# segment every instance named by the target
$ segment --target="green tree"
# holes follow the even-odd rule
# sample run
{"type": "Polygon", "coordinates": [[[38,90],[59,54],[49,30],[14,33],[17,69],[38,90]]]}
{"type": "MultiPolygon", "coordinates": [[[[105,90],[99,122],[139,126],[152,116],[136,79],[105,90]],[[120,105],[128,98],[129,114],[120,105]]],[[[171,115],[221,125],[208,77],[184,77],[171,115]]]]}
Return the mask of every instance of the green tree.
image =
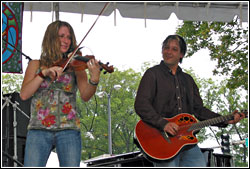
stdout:
{"type": "Polygon", "coordinates": [[[16,92],[20,92],[23,79],[23,75],[21,74],[4,73],[2,73],[2,94],[6,94],[16,92]]]}
{"type": "MultiPolygon", "coordinates": [[[[226,115],[230,114],[235,110],[247,110],[248,106],[248,94],[245,90],[241,90],[231,89],[226,87],[227,82],[226,80],[222,81],[218,84],[211,79],[204,79],[200,78],[194,73],[192,69],[190,70],[185,70],[185,72],[189,73],[194,79],[199,88],[201,96],[203,100],[204,106],[213,111],[222,115],[226,115]]],[[[204,141],[209,138],[214,137],[220,146],[221,140],[220,136],[224,133],[230,134],[230,142],[238,140],[243,140],[248,137],[248,126],[247,119],[244,119],[235,125],[229,125],[225,128],[209,127],[212,133],[207,132],[207,128],[202,129],[197,135],[200,144],[204,141]]],[[[246,166],[249,164],[243,159],[247,158],[248,151],[244,145],[235,145],[231,147],[231,152],[235,160],[235,166],[239,167],[240,166],[246,166]]]]}
{"type": "Polygon", "coordinates": [[[112,140],[112,144],[113,154],[120,154],[133,151],[137,149],[133,142],[134,132],[134,128],[139,118],[134,111],[134,100],[137,90],[141,76],[140,74],[131,69],[123,71],[116,70],[113,74],[102,75],[96,94],[88,103],[83,103],[80,99],[77,103],[82,115],[81,124],[82,124],[83,142],[83,154],[82,158],[85,159],[92,158],[104,154],[108,154],[108,110],[107,103],[108,105],[108,100],[107,96],[100,98],[96,95],[100,92],[104,91],[108,94],[111,94],[111,108],[112,140]],[[121,89],[117,91],[113,90],[113,85],[121,85],[121,89]]]}
{"type": "MultiPolygon", "coordinates": [[[[233,90],[226,87],[226,83],[224,80],[220,85],[220,89],[222,92],[222,96],[220,96],[224,102],[218,106],[218,109],[220,109],[223,115],[229,114],[231,112],[235,110],[243,111],[247,110],[248,106],[248,94],[238,90],[233,90]]],[[[215,134],[219,137],[220,137],[220,135],[224,133],[228,133],[230,136],[230,140],[231,144],[234,141],[239,140],[243,140],[248,137],[248,123],[247,119],[243,119],[238,123],[234,125],[228,125],[228,127],[220,130],[215,134]]],[[[248,151],[245,146],[246,145],[231,145],[231,153],[235,159],[235,166],[239,167],[242,166],[247,166],[248,162],[244,159],[248,159],[248,151]]]]}
{"type": "Polygon", "coordinates": [[[215,69],[212,73],[217,74],[228,75],[229,77],[227,84],[227,88],[228,87],[235,89],[242,86],[246,91],[248,88],[248,26],[242,27],[240,23],[239,18],[235,18],[232,22],[227,23],[221,22],[214,22],[198,21],[194,22],[188,21],[184,21],[184,24],[179,26],[176,33],[184,37],[188,45],[187,57],[191,56],[196,52],[201,49],[208,49],[210,52],[211,60],[216,60],[217,64],[215,69]]]}
{"type": "MultiPolygon", "coordinates": [[[[239,21],[239,18],[235,18],[232,22],[227,23],[217,22],[209,22],[201,21],[195,22],[185,21],[183,25],[180,25],[176,32],[178,34],[184,37],[188,45],[187,57],[191,57],[193,54],[201,49],[208,49],[210,52],[211,60],[216,60],[217,64],[215,70],[213,71],[214,75],[224,75],[229,78],[218,85],[206,80],[198,79],[203,99],[205,106],[223,115],[229,114],[236,109],[240,110],[248,108],[248,31],[248,25],[242,27],[239,21]],[[203,92],[203,87],[206,87],[203,92]]],[[[248,129],[247,120],[245,119],[235,125],[230,125],[221,131],[229,133],[232,136],[237,136],[241,139],[247,137],[248,129]]],[[[235,152],[235,166],[245,166],[249,165],[245,162],[246,154],[247,154],[245,146],[233,146],[233,152],[235,152]]],[[[216,138],[219,138],[222,133],[219,129],[215,131],[210,128],[216,138]]],[[[202,140],[209,136],[203,134],[198,136],[202,140]]],[[[217,139],[218,144],[221,139],[217,139]]]]}

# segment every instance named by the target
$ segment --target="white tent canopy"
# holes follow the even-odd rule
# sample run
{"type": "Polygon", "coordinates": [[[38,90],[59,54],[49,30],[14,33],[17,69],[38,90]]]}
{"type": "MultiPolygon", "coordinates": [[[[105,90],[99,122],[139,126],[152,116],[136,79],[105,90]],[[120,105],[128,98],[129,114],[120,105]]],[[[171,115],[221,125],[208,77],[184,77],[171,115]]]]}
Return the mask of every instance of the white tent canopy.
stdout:
{"type": "MultiPolygon", "coordinates": [[[[230,1],[226,2],[214,1],[209,2],[197,1],[190,2],[186,1],[180,2],[167,1],[157,2],[130,2],[110,2],[103,15],[108,17],[116,9],[120,11],[121,16],[131,18],[157,19],[161,20],[165,20],[169,18],[172,13],[175,13],[179,20],[192,21],[217,21],[228,22],[233,20],[233,18],[237,15],[242,22],[248,22],[248,1],[230,1]]],[[[89,14],[98,15],[105,4],[105,2],[68,2],[62,1],[64,2],[24,2],[24,11],[39,11],[48,12],[55,11],[57,15],[57,20],[59,17],[59,12],[66,12],[84,14],[89,14]]]]}

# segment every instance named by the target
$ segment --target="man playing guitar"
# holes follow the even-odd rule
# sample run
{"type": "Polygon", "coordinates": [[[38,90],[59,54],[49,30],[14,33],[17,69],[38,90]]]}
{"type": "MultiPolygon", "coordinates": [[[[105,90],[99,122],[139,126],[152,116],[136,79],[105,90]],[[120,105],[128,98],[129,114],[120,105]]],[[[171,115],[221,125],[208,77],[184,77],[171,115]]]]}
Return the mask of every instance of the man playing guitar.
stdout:
{"type": "MultiPolygon", "coordinates": [[[[191,76],[183,72],[179,65],[182,61],[187,49],[186,43],[182,37],[178,35],[170,35],[163,41],[162,50],[163,59],[160,64],[150,68],[145,72],[141,80],[137,93],[135,101],[135,110],[143,122],[142,126],[146,128],[154,128],[168,145],[165,152],[171,152],[171,150],[177,142],[182,142],[179,140],[188,140],[190,145],[185,147],[185,143],[179,146],[180,149],[177,148],[176,152],[164,159],[159,155],[159,162],[154,162],[154,166],[180,167],[205,167],[206,163],[201,151],[197,145],[197,141],[192,132],[198,127],[192,124],[196,123],[196,118],[201,121],[211,119],[220,120],[220,123],[212,123],[212,125],[220,127],[225,127],[229,124],[233,124],[238,122],[245,117],[244,113],[233,112],[232,117],[221,120],[220,115],[204,107],[203,102],[200,96],[198,88],[191,76]],[[185,124],[191,124],[188,129],[185,124]]],[[[157,137],[151,131],[145,134],[145,144],[153,145],[149,142],[153,137],[157,137]]],[[[139,123],[136,129],[136,135],[144,132],[144,130],[139,130],[141,124],[139,123]]],[[[139,144],[144,144],[139,139],[139,144]]],[[[152,144],[156,145],[159,143],[154,143],[152,144]]]]}

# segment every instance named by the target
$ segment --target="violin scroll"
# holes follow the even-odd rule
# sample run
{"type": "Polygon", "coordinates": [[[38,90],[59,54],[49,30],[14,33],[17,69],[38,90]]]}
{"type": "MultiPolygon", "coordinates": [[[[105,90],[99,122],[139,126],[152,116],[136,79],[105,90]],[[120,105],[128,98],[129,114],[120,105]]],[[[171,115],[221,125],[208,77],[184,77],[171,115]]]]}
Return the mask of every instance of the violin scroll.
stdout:
{"type": "Polygon", "coordinates": [[[107,64],[104,64],[99,61],[99,65],[101,66],[101,71],[103,69],[107,70],[103,73],[106,74],[107,72],[110,73],[114,72],[114,70],[113,66],[108,66],[109,64],[109,62],[105,63],[107,64]]]}

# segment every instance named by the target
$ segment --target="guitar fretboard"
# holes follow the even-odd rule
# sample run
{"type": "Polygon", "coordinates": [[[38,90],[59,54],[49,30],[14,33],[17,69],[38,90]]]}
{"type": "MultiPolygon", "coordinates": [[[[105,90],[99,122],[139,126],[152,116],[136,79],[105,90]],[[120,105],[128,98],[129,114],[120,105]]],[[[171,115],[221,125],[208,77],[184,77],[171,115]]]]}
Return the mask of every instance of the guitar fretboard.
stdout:
{"type": "Polygon", "coordinates": [[[207,120],[202,121],[197,123],[192,124],[190,128],[189,127],[188,131],[196,130],[199,130],[203,128],[208,126],[217,124],[223,122],[230,120],[232,120],[234,115],[230,114],[231,115],[222,116],[214,118],[207,120]]]}

